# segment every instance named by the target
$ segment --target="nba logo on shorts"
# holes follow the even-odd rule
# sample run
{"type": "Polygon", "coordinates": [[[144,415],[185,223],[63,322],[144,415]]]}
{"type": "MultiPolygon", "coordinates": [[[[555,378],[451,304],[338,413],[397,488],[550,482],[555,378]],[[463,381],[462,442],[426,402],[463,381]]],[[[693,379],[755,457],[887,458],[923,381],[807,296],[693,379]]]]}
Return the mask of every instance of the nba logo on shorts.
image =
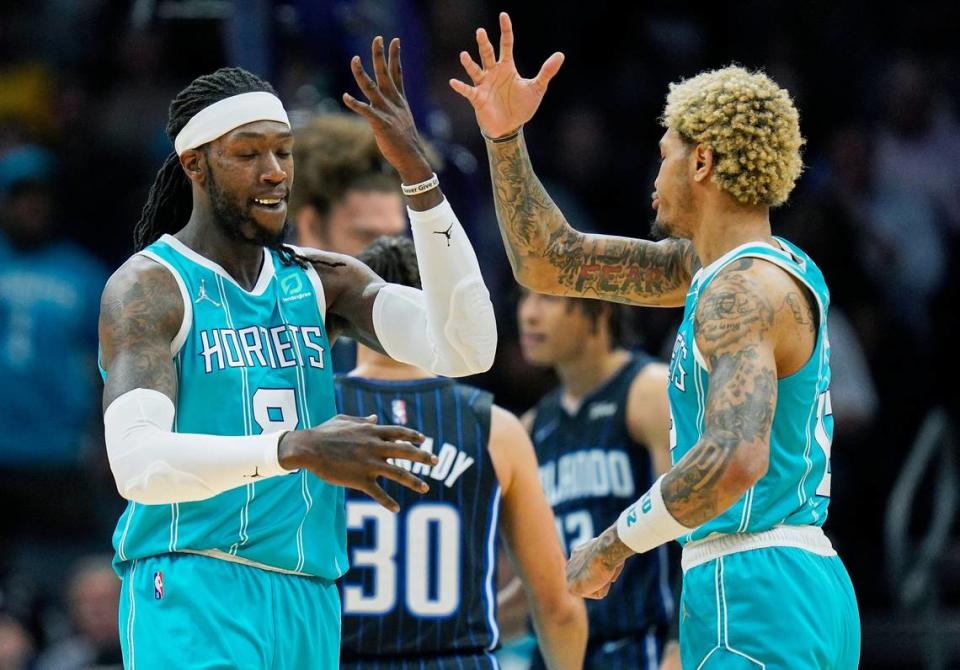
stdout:
{"type": "Polygon", "coordinates": [[[153,582],[154,580],[155,598],[156,600],[162,599],[164,594],[163,579],[163,575],[161,571],[154,572],[153,582]]]}
{"type": "Polygon", "coordinates": [[[401,399],[394,399],[391,404],[391,409],[393,422],[396,424],[407,425],[407,414],[405,401],[401,399]]]}

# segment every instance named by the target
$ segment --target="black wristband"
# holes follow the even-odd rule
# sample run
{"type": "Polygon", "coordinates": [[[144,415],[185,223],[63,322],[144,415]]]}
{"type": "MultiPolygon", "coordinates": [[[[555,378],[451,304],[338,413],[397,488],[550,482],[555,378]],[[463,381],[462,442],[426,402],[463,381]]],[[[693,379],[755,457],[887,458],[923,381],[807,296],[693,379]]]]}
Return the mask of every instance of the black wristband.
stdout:
{"type": "Polygon", "coordinates": [[[508,142],[518,137],[522,132],[523,127],[522,125],[514,131],[504,136],[499,137],[495,138],[488,136],[481,131],[481,135],[483,136],[485,140],[495,144],[508,142]]]}

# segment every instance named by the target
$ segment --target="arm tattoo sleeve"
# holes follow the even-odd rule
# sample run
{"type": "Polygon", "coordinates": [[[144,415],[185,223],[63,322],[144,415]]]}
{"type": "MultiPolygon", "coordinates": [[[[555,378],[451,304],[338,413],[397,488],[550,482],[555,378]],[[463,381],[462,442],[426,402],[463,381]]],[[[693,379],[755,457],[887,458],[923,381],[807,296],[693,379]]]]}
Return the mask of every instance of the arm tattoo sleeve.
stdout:
{"type": "Polygon", "coordinates": [[[605,567],[612,570],[635,553],[619,539],[616,529],[616,523],[604,531],[597,540],[596,552],[605,567]]]}
{"type": "Polygon", "coordinates": [[[102,297],[99,329],[104,362],[108,375],[104,390],[103,404],[104,410],[117,397],[135,388],[145,388],[159,391],[171,398],[176,398],[177,380],[171,357],[170,345],[181,324],[184,309],[179,291],[170,272],[151,261],[136,258],[128,268],[117,273],[109,282],[102,297]]]}
{"type": "Polygon", "coordinates": [[[701,439],[664,479],[662,490],[666,506],[680,523],[694,528],[724,512],[753,484],[766,468],[769,439],[777,397],[777,379],[771,332],[774,322],[774,309],[761,288],[747,273],[752,261],[746,260],[734,265],[714,280],[700,299],[694,325],[697,342],[710,368],[710,376],[704,430],[701,439]]]}
{"type": "Polygon", "coordinates": [[[600,298],[633,304],[680,306],[697,263],[690,241],[671,239],[656,243],[644,240],[580,233],[570,226],[533,171],[522,135],[517,141],[487,144],[497,217],[509,260],[519,281],[534,290],[561,295],[600,298]]]}

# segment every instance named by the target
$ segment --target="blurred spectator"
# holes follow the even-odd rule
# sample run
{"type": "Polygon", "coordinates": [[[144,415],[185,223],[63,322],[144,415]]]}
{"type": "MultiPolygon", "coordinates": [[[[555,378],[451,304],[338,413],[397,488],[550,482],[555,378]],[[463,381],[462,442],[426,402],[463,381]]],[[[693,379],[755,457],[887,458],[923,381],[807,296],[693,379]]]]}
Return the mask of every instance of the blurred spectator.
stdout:
{"type": "Polygon", "coordinates": [[[84,557],[73,567],[69,580],[68,603],[73,635],[54,645],[39,657],[34,670],[105,670],[122,668],[122,655],[119,641],[118,612],[121,582],[112,568],[110,556],[97,556],[84,557]]]}
{"type": "Polygon", "coordinates": [[[930,303],[944,282],[948,264],[946,240],[951,232],[960,231],[960,167],[954,157],[960,152],[960,131],[926,67],[917,58],[907,57],[896,60],[887,75],[884,122],[872,139],[875,192],[871,202],[871,215],[866,220],[871,226],[873,245],[869,267],[883,287],[890,306],[923,344],[928,346],[930,335],[930,303]]]}
{"type": "Polygon", "coordinates": [[[34,647],[33,641],[25,628],[14,618],[5,614],[0,614],[0,670],[29,670],[30,662],[33,657],[34,647]]]}
{"type": "Polygon", "coordinates": [[[874,170],[879,190],[905,188],[930,200],[939,219],[955,230],[960,230],[960,167],[955,158],[960,149],[960,130],[944,93],[935,80],[929,65],[916,57],[906,56],[895,61],[887,74],[884,87],[886,117],[874,140],[876,144],[874,170]]]}
{"type": "Polygon", "coordinates": [[[92,527],[89,483],[81,467],[82,446],[88,437],[100,434],[96,369],[96,322],[100,293],[106,277],[100,262],[61,237],[53,189],[56,167],[54,158],[42,148],[26,145],[0,155],[0,375],[0,471],[0,506],[18,512],[1,516],[0,535],[6,539],[6,559],[20,547],[19,539],[52,538],[61,546],[73,540],[88,541],[92,527]]]}
{"type": "Polygon", "coordinates": [[[866,359],[855,330],[841,308],[832,305],[828,317],[828,329],[831,348],[831,381],[830,385],[832,409],[835,423],[835,439],[843,441],[864,434],[869,428],[877,412],[878,400],[877,391],[866,363],[866,359]]]}

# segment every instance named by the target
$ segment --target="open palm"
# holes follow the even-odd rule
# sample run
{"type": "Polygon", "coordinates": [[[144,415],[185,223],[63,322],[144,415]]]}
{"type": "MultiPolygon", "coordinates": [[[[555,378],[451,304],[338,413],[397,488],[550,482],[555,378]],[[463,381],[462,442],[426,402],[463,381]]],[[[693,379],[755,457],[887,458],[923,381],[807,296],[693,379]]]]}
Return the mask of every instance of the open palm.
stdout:
{"type": "Polygon", "coordinates": [[[489,137],[495,138],[506,135],[516,130],[532,117],[541,103],[549,82],[555,76],[563,62],[564,56],[559,51],[553,54],[545,61],[536,77],[532,79],[525,79],[518,74],[513,57],[514,38],[510,19],[507,13],[501,11],[499,18],[501,32],[499,60],[484,28],[476,30],[481,66],[465,51],[460,53],[460,60],[472,82],[472,86],[455,79],[450,80],[451,87],[470,102],[474,109],[481,131],[489,137]]]}

